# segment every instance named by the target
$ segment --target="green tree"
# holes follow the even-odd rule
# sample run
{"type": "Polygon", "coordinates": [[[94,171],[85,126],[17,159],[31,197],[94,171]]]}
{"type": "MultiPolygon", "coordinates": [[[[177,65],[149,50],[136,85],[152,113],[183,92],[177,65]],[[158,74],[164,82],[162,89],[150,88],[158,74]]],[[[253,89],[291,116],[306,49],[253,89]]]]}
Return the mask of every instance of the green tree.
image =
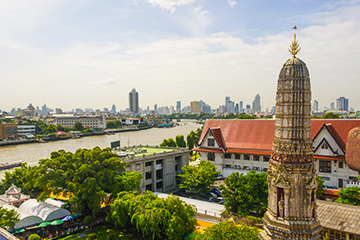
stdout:
{"type": "Polygon", "coordinates": [[[83,131],[84,130],[84,126],[79,122],[76,122],[74,125],[73,130],[76,131],[83,131]]]}
{"type": "Polygon", "coordinates": [[[40,236],[36,234],[33,234],[29,236],[28,240],[41,240],[40,236]]]}
{"type": "Polygon", "coordinates": [[[341,189],[340,190],[338,194],[339,195],[339,199],[335,200],[335,202],[347,204],[360,206],[360,187],[356,186],[351,186],[353,187],[349,187],[341,189]]]}
{"type": "Polygon", "coordinates": [[[241,240],[260,240],[259,236],[258,238],[259,231],[256,227],[252,227],[245,225],[236,225],[235,223],[228,221],[224,222],[221,222],[217,224],[207,228],[206,229],[203,234],[194,234],[194,236],[187,239],[194,240],[220,240],[224,239],[241,240]]]}
{"type": "Polygon", "coordinates": [[[317,188],[316,195],[317,198],[321,198],[323,196],[324,192],[324,182],[325,182],[320,176],[316,175],[317,188]]]}
{"type": "Polygon", "coordinates": [[[37,180],[39,176],[37,170],[37,166],[30,167],[27,163],[23,163],[20,168],[16,168],[11,172],[5,172],[4,175],[3,179],[1,180],[0,189],[0,194],[3,194],[10,186],[14,184],[16,187],[21,188],[23,194],[29,195],[33,197],[37,197],[41,192],[42,190],[39,188],[35,186],[37,180]]]}
{"type": "Polygon", "coordinates": [[[192,131],[187,135],[187,145],[188,149],[192,150],[194,147],[194,140],[195,136],[194,138],[195,133],[192,131]]]}
{"type": "Polygon", "coordinates": [[[262,216],[265,212],[267,208],[268,187],[267,182],[267,173],[257,173],[254,171],[250,171],[245,175],[237,173],[239,172],[234,172],[228,177],[224,181],[225,185],[221,185],[222,193],[226,201],[225,203],[225,207],[227,211],[236,213],[240,216],[244,216],[252,212],[256,213],[258,216],[262,216]]]}
{"type": "Polygon", "coordinates": [[[140,187],[141,181],[143,177],[140,173],[136,172],[124,172],[123,174],[115,176],[115,182],[114,186],[112,190],[112,197],[116,197],[119,192],[124,191],[135,191],[140,192],[140,187]]]}
{"type": "Polygon", "coordinates": [[[175,140],[171,138],[167,139],[164,139],[162,143],[161,142],[160,146],[165,147],[175,147],[177,146],[175,140]]]}
{"type": "Polygon", "coordinates": [[[46,127],[46,131],[49,133],[53,133],[57,132],[57,130],[56,126],[53,125],[49,125],[46,127]]]}
{"type": "Polygon", "coordinates": [[[255,117],[250,115],[244,114],[241,115],[237,118],[240,119],[255,119],[255,117]]]}
{"type": "Polygon", "coordinates": [[[213,184],[215,180],[217,175],[220,174],[215,165],[210,162],[205,160],[201,160],[197,166],[185,165],[183,168],[184,172],[177,175],[182,179],[182,183],[178,185],[181,188],[186,189],[192,192],[202,194],[200,195],[205,196],[209,193],[211,185],[213,184]]]}
{"type": "Polygon", "coordinates": [[[13,229],[16,223],[19,222],[19,214],[14,210],[13,209],[9,210],[6,209],[1,206],[0,207],[0,227],[6,227],[12,229],[13,229]]]}
{"type": "Polygon", "coordinates": [[[117,197],[111,205],[111,211],[107,218],[108,222],[113,222],[117,228],[133,227],[147,239],[173,239],[177,240],[184,239],[184,236],[194,230],[196,220],[193,217],[196,212],[196,210],[194,206],[185,203],[177,197],[171,195],[166,198],[160,198],[152,192],[148,191],[144,194],[139,195],[135,192],[120,192],[117,197]]]}
{"type": "Polygon", "coordinates": [[[107,122],[106,127],[109,128],[113,129],[117,127],[116,126],[115,122],[111,121],[109,122],[107,122]]]}
{"type": "Polygon", "coordinates": [[[49,195],[52,190],[54,193],[67,192],[73,193],[68,201],[75,212],[80,212],[86,215],[92,214],[94,217],[100,208],[100,205],[107,193],[111,193],[117,191],[129,190],[133,187],[137,189],[140,187],[134,185],[140,182],[131,174],[125,174],[124,163],[119,161],[119,157],[108,148],[102,149],[96,147],[93,149],[78,149],[75,153],[67,152],[60,150],[56,152],[52,152],[50,159],[43,159],[39,161],[38,170],[39,176],[37,179],[36,186],[42,189],[46,189],[39,197],[40,200],[44,199],[49,195]],[[128,176],[132,182],[131,184],[125,182],[124,176],[128,176]]]}
{"type": "Polygon", "coordinates": [[[333,112],[329,112],[322,116],[323,119],[340,119],[340,115],[338,114],[334,114],[333,112]]]}
{"type": "Polygon", "coordinates": [[[183,135],[177,135],[175,141],[176,141],[176,145],[179,147],[184,148],[186,147],[186,143],[183,135]]]}
{"type": "Polygon", "coordinates": [[[121,126],[121,121],[117,120],[116,119],[115,124],[116,128],[120,128],[121,126]]]}

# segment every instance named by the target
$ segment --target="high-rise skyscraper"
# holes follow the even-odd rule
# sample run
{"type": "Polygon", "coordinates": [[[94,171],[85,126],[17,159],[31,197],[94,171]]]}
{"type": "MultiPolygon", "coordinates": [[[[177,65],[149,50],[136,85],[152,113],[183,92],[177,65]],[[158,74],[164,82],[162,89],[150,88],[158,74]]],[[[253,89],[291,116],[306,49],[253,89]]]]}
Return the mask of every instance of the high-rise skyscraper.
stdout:
{"type": "Polygon", "coordinates": [[[319,111],[318,110],[318,101],[316,100],[314,100],[313,105],[313,112],[319,111]]]}
{"type": "Polygon", "coordinates": [[[242,113],[244,112],[243,103],[243,101],[240,101],[239,104],[239,112],[242,113]]]}
{"type": "Polygon", "coordinates": [[[201,111],[201,105],[199,101],[194,101],[190,102],[190,111],[193,113],[200,113],[201,111]]]}
{"type": "Polygon", "coordinates": [[[157,104],[154,104],[154,112],[157,113],[157,104]]]}
{"type": "Polygon", "coordinates": [[[137,93],[134,87],[129,94],[129,111],[132,113],[139,113],[139,108],[138,91],[137,93]]]}
{"type": "Polygon", "coordinates": [[[177,101],[176,106],[176,112],[180,113],[181,111],[181,101],[177,101]]]}
{"type": "Polygon", "coordinates": [[[234,102],[230,100],[230,97],[225,97],[225,104],[226,112],[229,113],[234,113],[235,111],[235,107],[234,102]]]}
{"type": "Polygon", "coordinates": [[[259,234],[261,239],[288,239],[293,240],[298,239],[317,240],[321,240],[321,226],[316,215],[316,191],[317,187],[316,174],[316,167],[313,157],[313,143],[311,139],[311,94],[309,72],[304,62],[297,58],[295,56],[300,49],[295,35],[292,43],[290,52],[293,54],[293,58],[287,60],[280,71],[277,88],[276,99],[275,130],[275,136],[269,166],[267,182],[268,184],[268,207],[263,219],[264,223],[264,231],[259,234]]]}
{"type": "Polygon", "coordinates": [[[258,93],[255,97],[255,98],[252,104],[252,108],[255,114],[256,111],[257,112],[261,112],[261,103],[260,96],[258,93]]]}
{"type": "Polygon", "coordinates": [[[349,101],[350,100],[344,97],[339,97],[341,98],[338,98],[336,102],[337,102],[337,110],[348,111],[348,107],[349,105],[348,103],[349,101]]]}
{"type": "Polygon", "coordinates": [[[113,103],[111,112],[115,114],[116,112],[116,107],[113,103]]]}
{"type": "Polygon", "coordinates": [[[334,102],[331,102],[330,106],[330,110],[335,110],[335,106],[334,102]]]}

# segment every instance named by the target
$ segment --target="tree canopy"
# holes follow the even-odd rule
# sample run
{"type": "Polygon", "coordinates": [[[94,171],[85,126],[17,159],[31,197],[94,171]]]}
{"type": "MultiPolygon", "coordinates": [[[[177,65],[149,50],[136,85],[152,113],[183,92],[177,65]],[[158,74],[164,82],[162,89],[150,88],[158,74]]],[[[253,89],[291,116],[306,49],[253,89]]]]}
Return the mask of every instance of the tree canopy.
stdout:
{"type": "Polygon", "coordinates": [[[177,147],[177,145],[174,139],[172,138],[168,138],[170,139],[164,139],[162,143],[161,142],[160,146],[165,147],[177,147]]]}
{"type": "Polygon", "coordinates": [[[13,184],[18,187],[21,188],[22,192],[23,193],[32,197],[36,197],[41,193],[42,189],[35,186],[38,176],[37,168],[36,166],[30,167],[27,163],[23,163],[20,168],[15,168],[12,172],[6,171],[0,185],[0,194],[2,194],[13,184]]]}
{"type": "Polygon", "coordinates": [[[258,237],[259,231],[256,227],[252,227],[245,225],[236,225],[235,223],[228,221],[225,222],[221,222],[205,229],[204,233],[194,233],[190,235],[189,240],[220,240],[224,239],[239,240],[256,240],[261,239],[258,237]]]}
{"type": "Polygon", "coordinates": [[[86,215],[90,214],[94,216],[100,209],[100,205],[107,193],[111,193],[114,197],[118,192],[126,190],[138,190],[140,183],[142,177],[140,173],[135,172],[131,173],[125,173],[124,164],[115,153],[112,153],[110,148],[100,149],[98,146],[93,149],[78,149],[75,153],[67,152],[60,150],[56,152],[52,152],[50,159],[43,159],[39,161],[38,171],[39,175],[36,185],[42,189],[47,189],[40,195],[39,199],[44,199],[52,192],[56,193],[65,192],[71,193],[69,201],[72,207],[76,212],[80,212],[86,215]]]}
{"type": "Polygon", "coordinates": [[[218,174],[220,174],[220,171],[216,171],[217,167],[210,162],[205,160],[201,160],[197,166],[185,165],[183,168],[184,172],[177,175],[182,179],[182,183],[178,185],[181,188],[186,189],[192,192],[201,194],[201,195],[205,196],[209,193],[211,185],[213,184],[218,174]]]}
{"type": "Polygon", "coordinates": [[[195,226],[195,220],[193,217],[196,212],[195,207],[182,201],[177,197],[171,195],[167,198],[160,198],[152,192],[147,191],[146,193],[140,195],[135,192],[120,192],[117,197],[111,205],[111,211],[107,218],[108,222],[113,222],[117,228],[134,228],[147,239],[173,239],[178,240],[183,239],[186,234],[192,232],[195,226]]]}
{"type": "Polygon", "coordinates": [[[323,119],[340,119],[340,115],[338,114],[336,114],[332,112],[329,112],[322,116],[323,119]]]}
{"type": "Polygon", "coordinates": [[[339,195],[339,199],[335,200],[335,202],[347,204],[360,206],[360,187],[356,186],[351,186],[353,187],[349,187],[341,189],[340,188],[338,195],[339,195]]]}
{"type": "Polygon", "coordinates": [[[9,210],[6,209],[1,206],[0,207],[0,227],[6,227],[12,229],[13,229],[16,223],[19,222],[19,214],[14,210],[13,209],[9,210]]]}
{"type": "Polygon", "coordinates": [[[83,131],[84,129],[84,127],[81,122],[76,122],[74,125],[73,130],[78,131],[83,131]]]}
{"type": "Polygon", "coordinates": [[[324,181],[325,183],[324,179],[323,181],[321,177],[317,175],[316,177],[317,187],[316,196],[317,198],[321,198],[323,196],[324,192],[324,181]]]}
{"type": "Polygon", "coordinates": [[[245,175],[237,173],[239,172],[234,172],[228,177],[224,181],[225,185],[221,185],[220,187],[223,191],[222,190],[222,195],[225,199],[225,207],[227,211],[231,212],[236,213],[240,216],[244,216],[250,214],[251,212],[255,213],[259,216],[262,216],[265,212],[267,208],[268,186],[266,181],[267,177],[267,173],[257,173],[254,171],[250,171],[245,175]]]}
{"type": "Polygon", "coordinates": [[[176,145],[179,147],[184,148],[186,148],[186,142],[183,135],[177,135],[175,141],[176,141],[176,145]]]}

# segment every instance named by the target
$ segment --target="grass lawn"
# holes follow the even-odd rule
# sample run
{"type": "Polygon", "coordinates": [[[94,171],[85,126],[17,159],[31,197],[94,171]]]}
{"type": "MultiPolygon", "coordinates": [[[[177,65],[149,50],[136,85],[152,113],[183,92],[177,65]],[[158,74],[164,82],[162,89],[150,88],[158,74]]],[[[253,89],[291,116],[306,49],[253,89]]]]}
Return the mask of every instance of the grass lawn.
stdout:
{"type": "Polygon", "coordinates": [[[64,237],[65,238],[58,238],[61,240],[92,240],[94,239],[101,240],[143,240],[142,238],[129,233],[124,232],[117,230],[112,229],[110,226],[106,225],[102,225],[94,228],[93,229],[84,231],[64,237]],[[80,237],[78,236],[82,234],[86,234],[88,236],[84,237],[80,237]]]}

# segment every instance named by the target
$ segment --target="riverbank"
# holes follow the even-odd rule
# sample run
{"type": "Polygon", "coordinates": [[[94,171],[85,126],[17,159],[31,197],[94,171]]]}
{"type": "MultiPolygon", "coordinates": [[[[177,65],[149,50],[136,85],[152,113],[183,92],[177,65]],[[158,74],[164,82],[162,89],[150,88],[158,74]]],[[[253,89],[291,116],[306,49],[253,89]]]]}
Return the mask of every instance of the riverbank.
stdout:
{"type": "MultiPolygon", "coordinates": [[[[153,146],[160,145],[164,139],[174,138],[178,135],[182,135],[186,136],[190,131],[194,131],[201,126],[193,120],[182,120],[177,127],[169,128],[158,128],[154,127],[149,129],[143,129],[140,131],[136,131],[120,132],[107,135],[107,134],[88,137],[83,137],[75,139],[70,138],[65,141],[51,141],[45,144],[34,143],[14,145],[9,145],[0,147],[0,163],[12,162],[20,160],[29,164],[30,165],[35,165],[40,159],[49,158],[51,153],[55,151],[62,150],[71,152],[75,152],[77,149],[82,148],[91,149],[97,146],[101,148],[110,147],[112,141],[120,141],[122,147],[126,147],[136,145],[149,145],[153,146]]],[[[1,178],[6,170],[2,170],[0,173],[0,178],[1,178]]]]}
{"type": "MultiPolygon", "coordinates": [[[[0,147],[4,146],[17,145],[32,143],[45,143],[57,141],[62,141],[72,139],[74,138],[70,136],[66,136],[64,137],[51,138],[47,137],[39,140],[33,139],[24,139],[14,140],[0,141],[0,147]]],[[[107,134],[113,134],[117,133],[135,131],[139,131],[149,129],[155,127],[153,126],[138,126],[140,127],[136,127],[117,129],[107,129],[103,131],[99,132],[83,133],[79,134],[78,137],[79,138],[94,136],[99,136],[107,134]]]]}

